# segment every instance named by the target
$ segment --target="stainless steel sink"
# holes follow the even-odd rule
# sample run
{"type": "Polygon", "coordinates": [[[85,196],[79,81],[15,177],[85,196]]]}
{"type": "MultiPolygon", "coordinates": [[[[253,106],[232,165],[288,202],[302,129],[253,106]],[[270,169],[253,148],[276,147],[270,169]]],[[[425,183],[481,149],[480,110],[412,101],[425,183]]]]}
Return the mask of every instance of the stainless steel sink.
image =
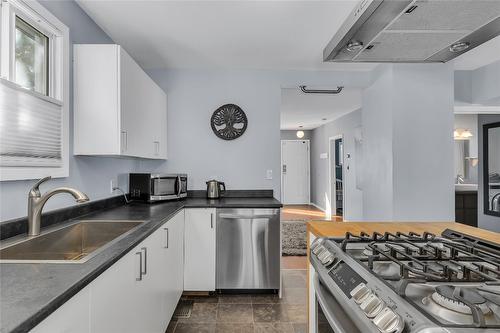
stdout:
{"type": "Polygon", "coordinates": [[[0,263],[81,263],[85,262],[107,247],[123,238],[144,221],[120,220],[82,220],[63,227],[51,230],[34,237],[26,237],[0,246],[0,263]]]}

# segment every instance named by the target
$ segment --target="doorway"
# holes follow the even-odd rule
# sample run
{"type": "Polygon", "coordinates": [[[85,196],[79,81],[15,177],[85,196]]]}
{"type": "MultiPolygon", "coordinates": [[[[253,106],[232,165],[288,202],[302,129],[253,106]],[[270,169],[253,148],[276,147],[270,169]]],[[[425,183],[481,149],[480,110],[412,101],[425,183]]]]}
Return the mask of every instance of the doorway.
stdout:
{"type": "Polygon", "coordinates": [[[285,204],[310,204],[310,140],[281,140],[281,171],[282,175],[281,179],[282,197],[282,202],[285,204]]]}
{"type": "Polygon", "coordinates": [[[330,215],[333,215],[341,217],[344,215],[345,198],[344,193],[345,184],[344,183],[344,174],[343,167],[344,163],[343,144],[343,135],[333,137],[329,138],[329,175],[330,197],[331,204],[330,215]]]}

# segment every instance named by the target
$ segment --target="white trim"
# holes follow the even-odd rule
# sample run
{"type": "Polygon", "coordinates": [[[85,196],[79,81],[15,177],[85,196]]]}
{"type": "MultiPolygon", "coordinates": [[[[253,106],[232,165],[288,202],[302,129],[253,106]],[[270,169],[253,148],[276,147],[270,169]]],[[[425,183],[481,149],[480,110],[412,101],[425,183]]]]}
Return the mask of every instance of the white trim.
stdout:
{"type": "Polygon", "coordinates": [[[308,196],[307,201],[302,203],[297,204],[309,204],[311,200],[311,162],[310,158],[311,152],[311,148],[310,139],[281,139],[280,142],[280,170],[281,202],[286,205],[284,198],[284,192],[285,194],[283,183],[283,142],[307,141],[307,147],[308,151],[307,158],[308,159],[307,164],[308,169],[307,172],[308,192],[308,196]]]}
{"type": "Polygon", "coordinates": [[[310,202],[309,204],[315,207],[323,212],[326,212],[326,209],[320,206],[313,202],[310,202]]]}
{"type": "MultiPolygon", "coordinates": [[[[340,139],[342,140],[342,143],[344,143],[344,138],[343,134],[339,134],[328,138],[328,190],[330,202],[330,211],[325,210],[326,217],[330,218],[335,215],[337,210],[336,203],[336,196],[333,200],[332,189],[332,163],[331,165],[332,158],[331,154],[332,142],[335,142],[335,140],[340,139]],[[333,215],[332,212],[336,212],[333,215]]],[[[345,171],[345,162],[342,165],[342,185],[343,197],[342,204],[343,216],[345,216],[345,200],[346,202],[345,193],[345,180],[346,176],[345,171]]],[[[343,160],[345,161],[345,156],[343,156],[343,160]]],[[[335,156],[332,157],[335,159],[335,156]]],[[[344,149],[343,152],[344,155],[344,149]]]]}
{"type": "Polygon", "coordinates": [[[53,77],[49,81],[49,97],[59,100],[62,104],[62,163],[62,167],[0,167],[0,181],[35,179],[50,175],[55,178],[68,177],[69,173],[69,92],[70,83],[69,76],[69,28],[43,6],[34,0],[27,1],[21,0],[1,0],[0,44],[1,48],[0,61],[0,77],[7,79],[13,76],[8,72],[13,66],[8,62],[12,61],[9,53],[13,50],[11,34],[12,24],[12,15],[18,15],[26,19],[38,29],[50,35],[53,46],[56,50],[51,58],[52,71],[48,73],[53,77]]]}

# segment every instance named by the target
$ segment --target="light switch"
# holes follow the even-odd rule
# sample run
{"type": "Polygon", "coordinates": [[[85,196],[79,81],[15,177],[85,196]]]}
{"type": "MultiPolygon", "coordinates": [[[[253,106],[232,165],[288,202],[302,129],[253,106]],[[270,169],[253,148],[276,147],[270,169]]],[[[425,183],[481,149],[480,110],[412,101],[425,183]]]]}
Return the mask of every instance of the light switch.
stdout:
{"type": "Polygon", "coordinates": [[[267,170],[266,173],[266,179],[268,180],[272,180],[273,176],[273,174],[272,170],[267,170]]]}

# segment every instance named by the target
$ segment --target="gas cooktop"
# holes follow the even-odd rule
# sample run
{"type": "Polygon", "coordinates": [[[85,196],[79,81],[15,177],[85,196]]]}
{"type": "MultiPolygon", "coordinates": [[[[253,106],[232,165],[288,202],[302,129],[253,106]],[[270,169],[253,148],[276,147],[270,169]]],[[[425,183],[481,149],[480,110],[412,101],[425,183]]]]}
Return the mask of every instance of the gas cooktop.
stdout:
{"type": "MultiPolygon", "coordinates": [[[[415,331],[416,326],[449,328],[449,333],[456,329],[482,329],[481,332],[497,331],[500,327],[500,244],[490,242],[447,229],[439,236],[429,233],[381,233],[368,234],[363,232],[358,235],[347,233],[344,239],[317,239],[311,246],[311,262],[317,271],[328,272],[328,277],[332,280],[326,283],[331,289],[342,288],[349,302],[354,301],[380,331],[385,332],[379,325],[385,312],[391,311],[391,323],[384,323],[389,332],[415,331]],[[386,286],[390,289],[390,294],[383,291],[386,286]],[[404,316],[398,313],[398,308],[405,312],[404,316]],[[353,272],[346,272],[349,267],[353,272]]],[[[327,279],[325,274],[320,274],[324,284],[327,279]]]]}

